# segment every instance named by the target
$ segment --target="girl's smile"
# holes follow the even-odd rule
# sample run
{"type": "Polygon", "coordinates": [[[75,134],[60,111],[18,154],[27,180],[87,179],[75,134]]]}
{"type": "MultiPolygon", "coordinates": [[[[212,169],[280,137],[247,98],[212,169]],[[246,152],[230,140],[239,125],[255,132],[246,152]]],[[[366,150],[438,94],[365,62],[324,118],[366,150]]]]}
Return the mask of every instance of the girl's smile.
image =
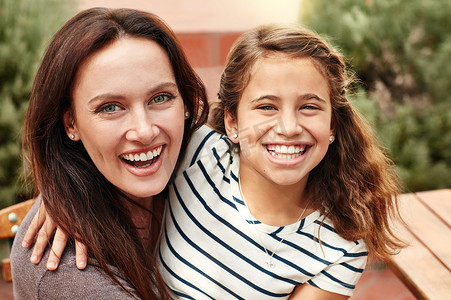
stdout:
{"type": "Polygon", "coordinates": [[[304,155],[308,150],[308,145],[304,144],[287,145],[283,144],[268,144],[264,146],[264,151],[267,151],[269,155],[268,159],[275,164],[279,164],[285,166],[294,165],[303,161],[305,156],[304,155]]]}
{"type": "Polygon", "coordinates": [[[226,121],[230,133],[237,132],[240,146],[240,178],[247,182],[251,181],[261,186],[281,185],[286,187],[291,186],[304,187],[308,179],[309,172],[319,164],[327,152],[330,143],[329,138],[333,133],[331,126],[331,105],[329,97],[329,87],[327,81],[310,59],[306,58],[290,58],[280,55],[260,58],[253,66],[249,82],[243,92],[238,105],[236,116],[226,113],[226,121]]]}

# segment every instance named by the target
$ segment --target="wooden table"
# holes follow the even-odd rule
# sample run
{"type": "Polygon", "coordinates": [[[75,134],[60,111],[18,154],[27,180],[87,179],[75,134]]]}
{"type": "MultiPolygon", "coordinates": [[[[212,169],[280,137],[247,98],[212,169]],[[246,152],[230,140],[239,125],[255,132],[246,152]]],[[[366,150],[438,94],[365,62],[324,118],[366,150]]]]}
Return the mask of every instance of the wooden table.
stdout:
{"type": "Polygon", "coordinates": [[[393,257],[387,263],[394,272],[406,285],[418,299],[451,299],[451,189],[445,189],[432,191],[403,194],[400,198],[400,212],[405,221],[407,226],[395,221],[396,231],[404,241],[408,242],[409,246],[393,257]]]}

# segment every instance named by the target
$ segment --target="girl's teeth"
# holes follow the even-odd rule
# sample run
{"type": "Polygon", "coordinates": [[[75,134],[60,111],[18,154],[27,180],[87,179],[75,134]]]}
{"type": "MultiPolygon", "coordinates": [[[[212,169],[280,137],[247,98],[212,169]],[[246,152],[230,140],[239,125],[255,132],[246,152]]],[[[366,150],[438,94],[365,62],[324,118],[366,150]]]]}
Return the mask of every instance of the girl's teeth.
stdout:
{"type": "Polygon", "coordinates": [[[147,159],[147,155],[145,153],[141,153],[140,156],[140,160],[142,161],[146,161],[147,159]]]}
{"type": "Polygon", "coordinates": [[[282,145],[280,149],[282,150],[279,152],[283,153],[287,153],[288,149],[287,150],[287,146],[283,145],[283,147],[282,145]]]}
{"type": "Polygon", "coordinates": [[[267,149],[272,156],[283,159],[288,159],[295,158],[301,155],[305,152],[305,146],[296,146],[292,145],[288,146],[284,145],[269,145],[268,144],[267,149]]]}

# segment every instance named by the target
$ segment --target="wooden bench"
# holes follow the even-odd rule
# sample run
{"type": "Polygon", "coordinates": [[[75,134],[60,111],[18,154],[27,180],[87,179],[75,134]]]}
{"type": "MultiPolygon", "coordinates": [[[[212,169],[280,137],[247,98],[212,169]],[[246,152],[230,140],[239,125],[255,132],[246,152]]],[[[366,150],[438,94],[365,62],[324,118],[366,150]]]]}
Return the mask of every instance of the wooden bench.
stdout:
{"type": "MultiPolygon", "coordinates": [[[[17,231],[18,227],[34,203],[36,199],[31,199],[5,208],[0,211],[0,239],[9,239],[12,241],[17,231]]],[[[10,260],[9,258],[3,258],[2,261],[2,275],[4,280],[8,282],[12,281],[11,273],[10,260]]]]}
{"type": "Polygon", "coordinates": [[[406,227],[399,222],[395,222],[395,228],[402,239],[410,244],[398,254],[393,257],[386,263],[418,299],[451,299],[451,189],[438,190],[400,195],[400,212],[406,223],[406,227]]]}

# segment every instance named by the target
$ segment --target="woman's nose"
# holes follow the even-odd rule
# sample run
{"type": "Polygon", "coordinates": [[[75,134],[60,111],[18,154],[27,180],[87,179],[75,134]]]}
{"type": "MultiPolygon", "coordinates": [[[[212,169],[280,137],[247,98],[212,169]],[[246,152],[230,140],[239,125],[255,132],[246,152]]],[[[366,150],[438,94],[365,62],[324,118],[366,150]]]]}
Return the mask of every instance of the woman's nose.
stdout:
{"type": "Polygon", "coordinates": [[[147,112],[140,112],[130,116],[130,126],[126,134],[126,138],[131,141],[135,141],[144,144],[150,144],[154,138],[158,133],[158,127],[152,120],[152,119],[147,112]]]}

